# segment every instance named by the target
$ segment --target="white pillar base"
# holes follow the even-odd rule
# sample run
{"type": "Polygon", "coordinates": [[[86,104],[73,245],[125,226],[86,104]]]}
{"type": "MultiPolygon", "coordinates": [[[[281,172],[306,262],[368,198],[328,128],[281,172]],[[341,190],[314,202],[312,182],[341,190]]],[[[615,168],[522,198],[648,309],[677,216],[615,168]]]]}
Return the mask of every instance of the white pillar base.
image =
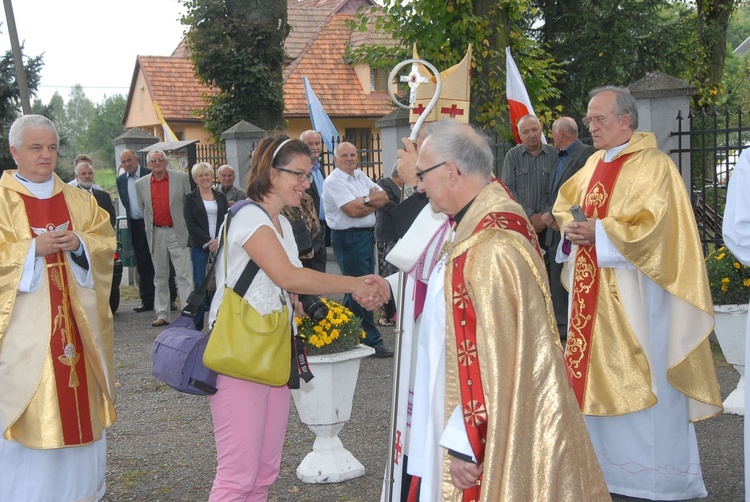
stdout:
{"type": "Polygon", "coordinates": [[[740,415],[745,416],[745,386],[744,377],[741,377],[736,388],[723,402],[724,409],[724,413],[740,415]]]}
{"type": "Polygon", "coordinates": [[[304,483],[336,483],[364,476],[365,468],[343,445],[337,435],[343,426],[345,422],[341,422],[337,424],[325,425],[307,425],[317,436],[313,446],[313,451],[307,454],[296,470],[297,477],[304,483]]]}

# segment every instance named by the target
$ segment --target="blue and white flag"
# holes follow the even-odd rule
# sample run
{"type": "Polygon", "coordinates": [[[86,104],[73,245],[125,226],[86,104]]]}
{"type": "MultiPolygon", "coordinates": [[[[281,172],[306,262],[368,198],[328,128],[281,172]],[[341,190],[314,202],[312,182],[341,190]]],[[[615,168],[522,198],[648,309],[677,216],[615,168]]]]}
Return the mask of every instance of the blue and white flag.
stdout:
{"type": "Polygon", "coordinates": [[[310,85],[308,78],[303,76],[303,80],[309,112],[312,124],[312,128],[320,133],[329,152],[333,152],[335,146],[332,141],[333,138],[338,138],[339,134],[310,85]]]}

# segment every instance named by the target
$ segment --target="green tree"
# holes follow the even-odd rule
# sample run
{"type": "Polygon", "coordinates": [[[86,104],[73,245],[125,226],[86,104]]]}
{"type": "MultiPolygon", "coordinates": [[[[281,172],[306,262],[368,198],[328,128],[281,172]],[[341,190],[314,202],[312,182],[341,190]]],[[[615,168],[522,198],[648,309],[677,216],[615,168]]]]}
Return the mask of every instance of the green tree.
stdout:
{"type": "Polygon", "coordinates": [[[750,36],[750,6],[746,5],[737,8],[731,18],[727,30],[727,48],[729,52],[733,51],[750,36]]]}
{"type": "MultiPolygon", "coordinates": [[[[0,170],[14,168],[15,164],[9,151],[8,134],[11,124],[20,114],[20,93],[16,80],[14,59],[12,53],[8,50],[0,60],[0,170]]],[[[43,64],[42,55],[31,58],[26,57],[24,66],[28,88],[32,95],[36,92],[40,79],[40,74],[43,64]]]]}
{"type": "Polygon", "coordinates": [[[187,26],[189,48],[197,77],[203,84],[220,89],[218,94],[206,98],[207,106],[202,115],[205,129],[216,138],[225,130],[240,120],[245,120],[265,129],[283,126],[283,88],[282,67],[285,54],[283,44],[289,30],[287,22],[287,0],[256,1],[248,0],[181,0],[187,11],[180,21],[187,26]]]}
{"type": "Polygon", "coordinates": [[[586,113],[589,90],[604,85],[627,85],[653,71],[659,71],[675,76],[686,76],[688,47],[695,43],[694,30],[694,18],[685,6],[662,0],[583,0],[579,2],[568,2],[560,0],[535,0],[534,4],[540,13],[540,20],[535,23],[539,41],[563,67],[564,72],[557,80],[560,97],[552,100],[568,115],[579,117],[586,113]]]}
{"type": "Polygon", "coordinates": [[[76,84],[71,89],[67,103],[65,107],[65,126],[70,137],[73,157],[78,154],[83,152],[85,148],[82,142],[89,126],[96,113],[96,108],[94,104],[85,94],[84,90],[80,84],[76,84]]]}
{"type": "Polygon", "coordinates": [[[90,120],[86,129],[78,143],[82,152],[86,152],[93,156],[96,168],[111,168],[116,165],[116,161],[112,144],[112,140],[124,132],[124,128],[121,121],[126,107],[126,99],[122,94],[104,98],[104,102],[95,105],[94,113],[90,120]]]}
{"type": "Polygon", "coordinates": [[[352,24],[352,28],[364,31],[372,27],[376,30],[391,34],[398,44],[395,48],[380,46],[359,47],[350,51],[349,56],[352,60],[364,62],[374,67],[393,67],[398,61],[411,57],[412,46],[416,43],[421,57],[443,70],[459,62],[464,56],[469,43],[473,45],[471,97],[471,121],[485,128],[509,132],[505,91],[505,47],[510,46],[516,63],[521,70],[535,110],[538,115],[552,117],[547,102],[559,95],[554,83],[560,72],[559,67],[550,56],[529,34],[530,20],[536,13],[529,0],[418,0],[408,3],[397,0],[385,0],[382,8],[376,7],[360,13],[352,24]]]}
{"type": "Polygon", "coordinates": [[[695,104],[699,106],[708,106],[717,104],[721,100],[722,88],[722,81],[727,51],[727,32],[731,16],[734,12],[746,0],[695,0],[697,20],[697,35],[699,42],[699,51],[696,59],[701,62],[697,66],[694,73],[694,81],[700,92],[694,99],[695,104]]]}

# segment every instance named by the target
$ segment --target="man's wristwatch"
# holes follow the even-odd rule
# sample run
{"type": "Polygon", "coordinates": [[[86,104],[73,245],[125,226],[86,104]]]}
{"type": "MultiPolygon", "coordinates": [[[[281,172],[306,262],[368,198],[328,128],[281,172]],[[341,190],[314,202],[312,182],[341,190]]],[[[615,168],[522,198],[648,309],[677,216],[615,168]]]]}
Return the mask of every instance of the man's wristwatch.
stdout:
{"type": "Polygon", "coordinates": [[[370,202],[370,200],[369,196],[365,196],[363,197],[364,203],[364,205],[369,206],[370,202]]]}

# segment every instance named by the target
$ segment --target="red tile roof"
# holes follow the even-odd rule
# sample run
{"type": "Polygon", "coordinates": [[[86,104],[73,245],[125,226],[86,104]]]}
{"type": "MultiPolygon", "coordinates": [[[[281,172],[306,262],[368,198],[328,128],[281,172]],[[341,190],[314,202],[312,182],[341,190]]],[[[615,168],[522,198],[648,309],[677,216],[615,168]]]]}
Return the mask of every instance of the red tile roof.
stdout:
{"type": "Polygon", "coordinates": [[[217,92],[201,84],[195,76],[192,62],[188,59],[183,57],[138,56],[136,69],[140,68],[144,74],[148,89],[152,100],[157,102],[166,122],[179,121],[201,122],[195,116],[195,112],[203,109],[205,104],[202,98],[203,93],[213,94],[217,92]]]}
{"type": "Polygon", "coordinates": [[[336,14],[321,31],[322,36],[315,38],[303,56],[284,69],[284,88],[285,116],[292,118],[309,116],[302,78],[307,76],[315,93],[329,116],[334,117],[382,117],[393,110],[387,93],[365,94],[353,68],[344,59],[346,45],[350,37],[350,30],[345,26],[346,20],[352,19],[352,15],[336,14]]]}
{"type": "MultiPolygon", "coordinates": [[[[301,76],[307,76],[314,90],[330,117],[370,118],[383,116],[393,110],[387,94],[365,95],[353,68],[343,60],[346,44],[377,43],[388,42],[388,37],[370,33],[351,33],[345,24],[359,7],[368,8],[376,4],[371,0],[288,0],[288,22],[292,28],[285,42],[287,57],[284,70],[285,117],[308,117],[308,110],[301,76]]],[[[194,113],[204,108],[203,94],[218,92],[201,85],[194,74],[192,63],[187,59],[189,52],[184,38],[171,56],[138,56],[123,120],[126,121],[138,73],[142,71],[152,100],[157,102],[166,121],[199,122],[194,113]]]]}

